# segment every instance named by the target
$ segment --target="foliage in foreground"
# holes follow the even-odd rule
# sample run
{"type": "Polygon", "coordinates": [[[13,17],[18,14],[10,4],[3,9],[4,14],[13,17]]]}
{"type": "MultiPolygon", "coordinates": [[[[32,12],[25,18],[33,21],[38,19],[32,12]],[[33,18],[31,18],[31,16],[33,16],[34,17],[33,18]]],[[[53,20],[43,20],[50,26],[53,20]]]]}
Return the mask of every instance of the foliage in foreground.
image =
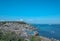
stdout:
{"type": "MultiPolygon", "coordinates": [[[[4,34],[2,30],[0,30],[0,41],[25,41],[25,39],[20,37],[13,32],[5,32],[4,34]]],[[[30,41],[40,41],[40,38],[39,38],[35,36],[31,36],[29,40],[30,41]]]]}

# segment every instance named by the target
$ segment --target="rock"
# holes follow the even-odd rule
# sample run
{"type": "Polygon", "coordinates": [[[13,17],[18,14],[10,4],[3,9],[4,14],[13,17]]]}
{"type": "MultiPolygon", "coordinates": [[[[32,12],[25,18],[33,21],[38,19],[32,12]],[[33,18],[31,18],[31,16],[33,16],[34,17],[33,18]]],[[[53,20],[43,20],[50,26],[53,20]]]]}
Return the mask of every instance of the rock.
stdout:
{"type": "MultiPolygon", "coordinates": [[[[30,35],[29,32],[32,32],[34,31],[34,27],[33,27],[30,25],[24,22],[20,21],[2,21],[1,23],[0,21],[1,27],[0,28],[2,28],[2,30],[4,30],[5,33],[6,31],[9,32],[7,31],[15,32],[17,35],[22,36],[26,37],[24,36],[29,37],[28,35],[30,35]]],[[[36,36],[37,34],[37,32],[35,32],[36,36]]],[[[33,34],[33,33],[32,33],[32,34],[33,34]]]]}
{"type": "Polygon", "coordinates": [[[34,33],[34,36],[38,36],[38,32],[36,30],[34,33]]]}

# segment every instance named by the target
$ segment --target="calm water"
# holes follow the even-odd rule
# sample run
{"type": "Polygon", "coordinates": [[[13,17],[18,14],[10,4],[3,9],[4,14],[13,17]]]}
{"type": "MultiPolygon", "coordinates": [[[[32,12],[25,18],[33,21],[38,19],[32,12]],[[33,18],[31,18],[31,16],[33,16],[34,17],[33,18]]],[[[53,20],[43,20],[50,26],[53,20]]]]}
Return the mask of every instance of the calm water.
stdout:
{"type": "Polygon", "coordinates": [[[47,24],[33,24],[33,26],[34,26],[39,30],[36,30],[40,33],[38,34],[49,38],[54,38],[60,40],[60,24],[55,24],[51,25],[47,24]]]}

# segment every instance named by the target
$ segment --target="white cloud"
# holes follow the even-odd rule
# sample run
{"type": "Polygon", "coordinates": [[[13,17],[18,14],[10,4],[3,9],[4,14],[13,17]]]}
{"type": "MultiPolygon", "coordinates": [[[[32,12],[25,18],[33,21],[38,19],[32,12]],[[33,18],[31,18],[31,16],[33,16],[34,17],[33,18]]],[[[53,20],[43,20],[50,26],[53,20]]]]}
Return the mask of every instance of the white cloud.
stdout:
{"type": "Polygon", "coordinates": [[[20,21],[23,21],[23,19],[20,19],[20,21]]]}
{"type": "Polygon", "coordinates": [[[33,21],[33,19],[29,19],[26,21],[33,21]]]}

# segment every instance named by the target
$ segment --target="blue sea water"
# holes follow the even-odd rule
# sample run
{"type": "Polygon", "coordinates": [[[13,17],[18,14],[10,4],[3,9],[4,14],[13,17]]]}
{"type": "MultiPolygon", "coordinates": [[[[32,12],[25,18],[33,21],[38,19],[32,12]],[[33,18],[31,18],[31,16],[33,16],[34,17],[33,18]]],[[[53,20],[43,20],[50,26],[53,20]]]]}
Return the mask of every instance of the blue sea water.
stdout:
{"type": "Polygon", "coordinates": [[[39,30],[37,30],[39,33],[39,35],[49,38],[52,38],[60,40],[60,24],[31,24],[39,30]]]}

